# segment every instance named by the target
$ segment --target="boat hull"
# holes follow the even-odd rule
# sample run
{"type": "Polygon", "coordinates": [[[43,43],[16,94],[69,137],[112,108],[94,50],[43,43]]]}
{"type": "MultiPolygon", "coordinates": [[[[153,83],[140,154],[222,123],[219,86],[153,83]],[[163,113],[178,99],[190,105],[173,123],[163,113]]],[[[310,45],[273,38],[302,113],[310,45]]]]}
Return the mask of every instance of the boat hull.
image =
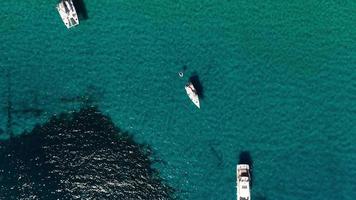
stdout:
{"type": "Polygon", "coordinates": [[[236,169],[237,177],[237,200],[251,200],[250,193],[250,172],[249,165],[245,164],[239,164],[236,169]]]}
{"type": "Polygon", "coordinates": [[[197,93],[195,88],[191,82],[190,82],[186,84],[185,89],[188,96],[193,103],[199,108],[200,108],[200,104],[199,97],[197,93]]]}
{"type": "Polygon", "coordinates": [[[78,16],[76,11],[72,0],[64,0],[59,3],[58,3],[56,7],[59,13],[64,24],[68,29],[73,27],[79,25],[79,21],[78,16]]]}

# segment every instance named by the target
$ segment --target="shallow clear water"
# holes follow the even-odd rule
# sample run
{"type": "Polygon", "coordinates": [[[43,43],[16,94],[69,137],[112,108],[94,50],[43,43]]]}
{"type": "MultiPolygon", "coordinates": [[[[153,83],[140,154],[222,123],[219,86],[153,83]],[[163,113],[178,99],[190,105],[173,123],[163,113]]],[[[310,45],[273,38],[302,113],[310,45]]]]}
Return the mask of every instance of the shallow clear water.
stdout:
{"type": "Polygon", "coordinates": [[[6,133],[7,114],[5,108],[9,92],[13,107],[13,131],[18,134],[25,130],[31,130],[35,123],[44,122],[53,114],[77,109],[88,98],[113,119],[119,127],[132,133],[137,141],[152,145],[156,155],[165,162],[156,166],[172,186],[176,188],[182,199],[235,199],[235,166],[241,151],[249,151],[253,161],[253,199],[356,199],[356,145],[356,102],[356,44],[356,30],[355,26],[356,4],[352,1],[216,1],[137,1],[108,0],[104,2],[96,0],[85,1],[89,19],[81,21],[81,25],[68,31],[60,20],[55,8],[55,3],[42,0],[28,1],[0,1],[0,65],[1,69],[0,86],[2,111],[0,115],[1,130],[6,133]],[[184,86],[190,75],[198,74],[202,84],[204,95],[200,110],[196,109],[185,94],[184,86]],[[183,66],[187,66],[184,78],[179,78],[178,73],[183,66]]]}

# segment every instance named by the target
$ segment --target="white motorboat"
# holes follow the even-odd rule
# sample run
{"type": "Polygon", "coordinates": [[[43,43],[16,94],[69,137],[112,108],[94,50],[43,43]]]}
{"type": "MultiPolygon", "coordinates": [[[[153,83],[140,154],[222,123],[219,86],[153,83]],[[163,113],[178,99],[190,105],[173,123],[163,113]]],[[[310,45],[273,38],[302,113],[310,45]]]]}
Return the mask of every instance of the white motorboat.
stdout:
{"type": "Polygon", "coordinates": [[[78,16],[76,11],[72,0],[61,0],[57,5],[56,7],[65,25],[68,29],[77,25],[79,25],[79,21],[78,16]]]}
{"type": "Polygon", "coordinates": [[[185,89],[187,93],[187,94],[193,103],[199,108],[200,108],[200,106],[199,97],[197,92],[195,88],[192,83],[193,82],[189,82],[185,85],[185,89]]]}
{"type": "Polygon", "coordinates": [[[247,164],[238,164],[237,167],[236,172],[237,170],[237,200],[248,200],[252,199],[250,197],[250,172],[249,165],[247,164]]]}

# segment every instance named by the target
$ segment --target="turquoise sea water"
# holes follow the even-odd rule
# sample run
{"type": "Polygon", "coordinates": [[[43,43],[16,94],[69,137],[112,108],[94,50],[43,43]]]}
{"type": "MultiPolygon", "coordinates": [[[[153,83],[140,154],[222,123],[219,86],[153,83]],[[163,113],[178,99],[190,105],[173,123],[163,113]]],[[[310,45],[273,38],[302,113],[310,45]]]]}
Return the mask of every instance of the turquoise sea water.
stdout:
{"type": "Polygon", "coordinates": [[[75,110],[88,98],[113,119],[120,128],[133,134],[137,141],[151,145],[157,157],[164,161],[156,166],[182,199],[235,199],[235,168],[241,151],[249,151],[253,161],[252,199],[343,199],[350,200],[356,198],[356,46],[356,1],[226,1],[210,0],[188,1],[184,0],[168,1],[85,0],[89,18],[81,22],[80,26],[67,31],[54,7],[57,1],[33,0],[29,1],[0,1],[0,86],[2,110],[0,114],[1,132],[6,132],[7,113],[5,109],[8,95],[13,103],[13,130],[15,134],[31,129],[35,123],[43,122],[56,113],[75,110]],[[205,90],[200,111],[190,102],[184,91],[184,84],[192,73],[197,73],[205,90]],[[184,66],[188,66],[184,78],[179,78],[178,73],[184,66]]]}

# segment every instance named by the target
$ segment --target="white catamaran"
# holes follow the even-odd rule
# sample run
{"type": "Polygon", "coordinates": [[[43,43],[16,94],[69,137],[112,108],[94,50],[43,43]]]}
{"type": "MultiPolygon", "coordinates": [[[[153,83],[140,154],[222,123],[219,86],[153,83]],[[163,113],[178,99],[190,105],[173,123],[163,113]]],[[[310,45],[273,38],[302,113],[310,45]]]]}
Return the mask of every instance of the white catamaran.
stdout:
{"type": "Polygon", "coordinates": [[[56,7],[65,25],[68,29],[77,25],[79,25],[79,21],[78,16],[76,11],[72,0],[61,0],[57,5],[56,7]]]}
{"type": "Polygon", "coordinates": [[[187,94],[193,103],[199,108],[200,108],[200,106],[199,97],[197,92],[195,88],[192,83],[193,82],[190,82],[185,85],[185,89],[187,94]]]}
{"type": "Polygon", "coordinates": [[[237,167],[236,172],[237,170],[237,200],[251,200],[250,195],[250,172],[249,165],[245,164],[238,164],[237,167]]]}

